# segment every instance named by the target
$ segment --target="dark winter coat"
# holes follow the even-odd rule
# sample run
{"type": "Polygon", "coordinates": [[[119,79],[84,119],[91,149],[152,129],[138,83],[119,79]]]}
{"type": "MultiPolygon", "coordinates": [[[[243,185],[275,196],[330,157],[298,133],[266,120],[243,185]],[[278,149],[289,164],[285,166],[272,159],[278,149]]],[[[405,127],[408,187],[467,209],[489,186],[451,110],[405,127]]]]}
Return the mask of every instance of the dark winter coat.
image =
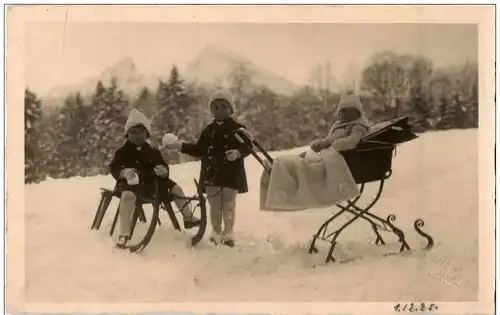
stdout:
{"type": "MultiPolygon", "coordinates": [[[[117,150],[109,166],[112,175],[117,181],[120,188],[129,188],[133,190],[142,189],[140,192],[146,192],[143,189],[151,189],[155,177],[154,172],[154,167],[157,165],[162,165],[166,167],[169,174],[169,167],[163,158],[160,151],[150,145],[146,142],[142,145],[140,151],[137,146],[127,140],[124,145],[117,150]],[[138,187],[132,186],[128,187],[125,179],[120,178],[120,172],[126,168],[137,169],[140,181],[138,187]]],[[[167,185],[166,190],[176,184],[169,178],[162,180],[162,184],[167,185]]]]}
{"type": "Polygon", "coordinates": [[[220,124],[215,120],[203,130],[196,144],[183,143],[181,150],[182,153],[201,158],[200,183],[202,187],[209,186],[226,187],[235,189],[240,193],[244,193],[248,192],[248,187],[246,173],[244,163],[244,158],[250,154],[251,150],[247,146],[240,143],[236,138],[234,134],[236,130],[244,126],[229,118],[220,124]],[[227,160],[225,152],[234,149],[240,150],[241,158],[231,162],[227,160]]]}

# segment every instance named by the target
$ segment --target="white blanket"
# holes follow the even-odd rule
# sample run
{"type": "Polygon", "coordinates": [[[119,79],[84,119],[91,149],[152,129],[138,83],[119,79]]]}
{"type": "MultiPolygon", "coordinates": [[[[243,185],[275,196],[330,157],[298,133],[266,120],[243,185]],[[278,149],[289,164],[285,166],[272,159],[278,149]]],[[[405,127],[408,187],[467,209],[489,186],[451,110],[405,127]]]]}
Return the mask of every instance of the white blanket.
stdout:
{"type": "Polygon", "coordinates": [[[305,159],[297,155],[287,155],[275,158],[271,173],[264,171],[261,177],[261,194],[260,206],[262,211],[291,211],[304,210],[310,208],[321,208],[330,207],[339,203],[359,196],[360,192],[344,159],[338,152],[332,149],[325,149],[320,152],[317,157],[307,155],[305,159]]]}

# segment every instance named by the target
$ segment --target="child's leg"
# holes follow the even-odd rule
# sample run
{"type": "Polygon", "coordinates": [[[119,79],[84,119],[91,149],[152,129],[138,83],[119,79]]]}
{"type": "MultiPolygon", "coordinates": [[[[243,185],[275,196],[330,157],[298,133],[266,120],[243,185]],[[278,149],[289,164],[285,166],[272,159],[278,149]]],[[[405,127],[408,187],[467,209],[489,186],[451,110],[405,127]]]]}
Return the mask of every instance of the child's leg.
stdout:
{"type": "MultiPolygon", "coordinates": [[[[174,201],[177,207],[181,212],[183,216],[184,228],[189,229],[194,227],[199,226],[201,220],[194,216],[191,207],[190,201],[180,198],[174,198],[174,201]]],[[[169,190],[172,195],[176,195],[180,197],[185,197],[181,187],[176,184],[169,190]]]]}
{"type": "Polygon", "coordinates": [[[119,216],[120,218],[120,236],[130,237],[131,229],[132,214],[133,214],[135,208],[136,196],[133,192],[129,191],[123,191],[121,195],[120,202],[119,216]]]}
{"type": "Polygon", "coordinates": [[[225,187],[222,193],[223,197],[222,211],[224,223],[224,230],[223,235],[225,240],[233,240],[233,231],[235,220],[235,212],[236,204],[237,190],[225,187]]]}
{"type": "Polygon", "coordinates": [[[221,187],[207,186],[206,189],[207,199],[209,203],[210,209],[210,214],[211,222],[213,230],[213,234],[221,235],[222,215],[222,194],[221,187]]]}
{"type": "MultiPolygon", "coordinates": [[[[190,218],[192,215],[192,211],[191,206],[189,201],[178,198],[174,198],[174,201],[178,209],[181,211],[184,218],[190,218]]],[[[176,184],[176,185],[171,188],[170,192],[174,195],[182,197],[186,197],[181,187],[176,184]]]]}

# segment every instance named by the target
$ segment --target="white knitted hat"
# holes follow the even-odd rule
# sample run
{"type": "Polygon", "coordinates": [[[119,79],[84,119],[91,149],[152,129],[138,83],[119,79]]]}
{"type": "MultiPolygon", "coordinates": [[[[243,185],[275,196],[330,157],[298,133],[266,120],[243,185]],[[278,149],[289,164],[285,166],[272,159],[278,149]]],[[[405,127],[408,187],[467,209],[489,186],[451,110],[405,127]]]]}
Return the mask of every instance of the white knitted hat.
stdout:
{"type": "Polygon", "coordinates": [[[150,122],[146,116],[142,113],[136,109],[132,109],[129,115],[125,124],[125,136],[126,136],[128,132],[132,127],[141,125],[141,126],[145,127],[149,135],[148,136],[152,135],[150,122]]]}
{"type": "Polygon", "coordinates": [[[213,114],[212,108],[212,104],[215,100],[220,99],[225,100],[230,104],[231,108],[231,114],[235,113],[234,112],[235,105],[235,101],[234,97],[230,91],[226,89],[220,89],[216,91],[215,91],[210,98],[210,99],[208,103],[209,109],[213,114]]]}
{"type": "Polygon", "coordinates": [[[337,107],[336,114],[338,116],[341,110],[345,108],[354,108],[358,110],[360,114],[363,114],[363,106],[361,102],[359,97],[353,94],[349,95],[347,95],[343,96],[339,103],[337,107]]]}

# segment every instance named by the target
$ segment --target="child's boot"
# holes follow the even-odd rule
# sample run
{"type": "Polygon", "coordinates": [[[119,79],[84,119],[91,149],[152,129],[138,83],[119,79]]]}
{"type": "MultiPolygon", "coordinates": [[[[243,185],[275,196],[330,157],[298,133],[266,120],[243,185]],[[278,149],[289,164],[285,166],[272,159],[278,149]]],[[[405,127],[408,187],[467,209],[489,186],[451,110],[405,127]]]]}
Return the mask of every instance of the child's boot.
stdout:
{"type": "Polygon", "coordinates": [[[225,245],[229,247],[233,247],[235,246],[235,242],[233,237],[232,235],[224,234],[222,237],[221,244],[225,245]]]}
{"type": "Polygon", "coordinates": [[[216,231],[212,231],[212,233],[209,239],[212,243],[217,244],[215,245],[222,243],[223,239],[222,235],[218,232],[216,231]]]}
{"type": "MultiPolygon", "coordinates": [[[[200,219],[197,218],[193,215],[190,203],[189,202],[182,199],[175,199],[175,202],[177,207],[181,212],[183,216],[183,221],[185,230],[186,229],[190,229],[192,228],[200,225],[200,219]]],[[[182,196],[184,196],[184,194],[182,190],[181,190],[179,186],[177,186],[173,189],[172,189],[175,194],[182,196]]]]}
{"type": "Polygon", "coordinates": [[[191,210],[191,208],[189,204],[182,208],[183,220],[185,230],[186,229],[190,229],[192,228],[200,225],[200,219],[194,216],[191,210]]]}
{"type": "Polygon", "coordinates": [[[130,236],[126,235],[120,235],[116,244],[116,247],[122,249],[126,247],[127,243],[130,239],[130,236]]]}
{"type": "Polygon", "coordinates": [[[200,225],[201,220],[194,216],[190,216],[188,217],[184,216],[184,228],[186,229],[190,229],[192,228],[200,225]]]}

